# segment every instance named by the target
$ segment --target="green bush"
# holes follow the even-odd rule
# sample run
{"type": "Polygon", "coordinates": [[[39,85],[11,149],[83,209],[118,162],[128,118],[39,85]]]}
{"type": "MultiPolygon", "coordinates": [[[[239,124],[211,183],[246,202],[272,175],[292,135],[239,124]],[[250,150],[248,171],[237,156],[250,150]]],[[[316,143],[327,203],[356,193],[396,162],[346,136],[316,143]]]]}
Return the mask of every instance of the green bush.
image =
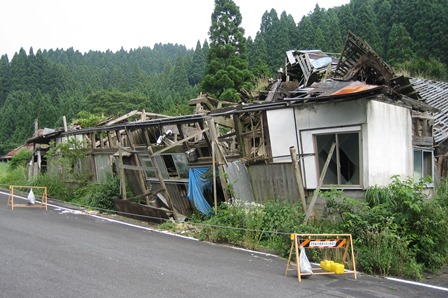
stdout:
{"type": "Polygon", "coordinates": [[[214,242],[223,243],[232,243],[241,245],[246,221],[246,213],[241,204],[222,203],[219,207],[215,215],[204,222],[204,228],[201,233],[201,238],[214,242]]]}
{"type": "MultiPolygon", "coordinates": [[[[448,232],[448,225],[446,219],[446,209],[441,206],[438,200],[429,198],[425,194],[425,181],[416,183],[410,178],[401,181],[398,177],[393,177],[390,185],[386,187],[377,189],[378,192],[388,198],[376,205],[373,204],[368,191],[366,199],[372,207],[372,211],[382,214],[385,217],[392,218],[394,223],[397,227],[396,233],[403,238],[405,237],[409,242],[408,249],[414,253],[418,264],[422,264],[424,270],[433,271],[439,270],[447,259],[448,253],[448,239],[445,237],[448,232]]],[[[370,223],[381,225],[381,218],[375,222],[370,223]]]]}
{"type": "Polygon", "coordinates": [[[4,188],[9,187],[9,185],[27,185],[27,174],[26,165],[28,161],[32,155],[31,151],[26,149],[22,149],[15,154],[9,162],[1,164],[0,173],[0,183],[4,188]]]}
{"type": "Polygon", "coordinates": [[[386,227],[372,226],[365,230],[361,236],[362,242],[358,242],[357,249],[357,263],[363,272],[371,274],[379,274],[383,276],[393,275],[394,276],[402,276],[415,279],[420,279],[422,275],[422,266],[417,264],[414,253],[408,249],[409,242],[404,238],[397,235],[394,224],[389,222],[390,227],[386,227]]]}
{"type": "Polygon", "coordinates": [[[215,215],[203,222],[202,223],[203,227],[200,233],[200,238],[214,242],[222,242],[241,246],[251,249],[267,249],[273,252],[284,256],[288,255],[291,242],[289,235],[292,233],[316,233],[320,229],[316,226],[303,224],[304,216],[301,203],[291,204],[287,202],[276,199],[272,199],[263,205],[254,203],[245,203],[238,201],[231,203],[224,203],[220,205],[215,215]]]}
{"type": "Polygon", "coordinates": [[[19,167],[26,167],[28,161],[29,161],[33,154],[31,150],[25,148],[20,150],[12,157],[12,159],[8,163],[10,167],[10,169],[15,169],[19,167]]]}
{"type": "Polygon", "coordinates": [[[264,214],[261,228],[263,231],[262,244],[275,251],[285,257],[289,252],[290,244],[291,246],[290,234],[297,232],[306,233],[301,228],[303,225],[304,215],[302,209],[302,205],[298,203],[293,204],[274,198],[264,204],[264,214]]]}
{"type": "Polygon", "coordinates": [[[368,273],[403,276],[417,279],[421,277],[423,271],[437,271],[447,261],[448,253],[448,224],[446,218],[447,209],[443,203],[446,198],[447,185],[442,185],[439,196],[434,199],[428,198],[425,194],[425,180],[415,184],[412,178],[401,180],[397,177],[392,177],[392,182],[386,187],[371,187],[366,193],[366,202],[328,195],[325,218],[334,222],[334,226],[340,231],[352,233],[357,251],[357,258],[360,269],[368,273]]]}
{"type": "Polygon", "coordinates": [[[26,185],[27,183],[27,171],[25,167],[23,166],[19,166],[13,169],[8,165],[10,164],[6,164],[3,168],[2,172],[0,174],[0,183],[3,187],[7,188],[10,185],[26,185]]]}
{"type": "Polygon", "coordinates": [[[52,197],[59,200],[66,201],[70,201],[73,199],[73,195],[74,189],[68,185],[63,182],[61,175],[53,175],[46,173],[40,174],[33,178],[29,183],[30,185],[37,186],[47,187],[47,192],[49,197],[52,197]]]}
{"type": "Polygon", "coordinates": [[[90,183],[84,186],[77,188],[74,193],[74,202],[80,205],[85,206],[96,208],[103,210],[115,210],[114,200],[120,199],[119,180],[116,176],[115,178],[110,179],[105,182],[97,184],[93,183],[90,183]]]}
{"type": "Polygon", "coordinates": [[[448,178],[444,177],[446,178],[443,178],[437,183],[436,188],[435,200],[439,203],[442,208],[448,208],[448,178]]]}
{"type": "Polygon", "coordinates": [[[159,225],[159,227],[160,229],[169,231],[174,232],[176,231],[176,223],[172,221],[166,220],[168,221],[166,221],[159,225]]]}

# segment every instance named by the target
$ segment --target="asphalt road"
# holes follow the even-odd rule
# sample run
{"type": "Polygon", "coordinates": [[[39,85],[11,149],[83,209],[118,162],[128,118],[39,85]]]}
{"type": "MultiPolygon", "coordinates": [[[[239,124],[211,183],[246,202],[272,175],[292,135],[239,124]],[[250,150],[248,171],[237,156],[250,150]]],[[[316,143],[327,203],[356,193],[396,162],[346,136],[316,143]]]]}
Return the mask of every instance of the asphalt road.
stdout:
{"type": "Polygon", "coordinates": [[[313,276],[298,283],[296,274],[292,272],[284,277],[285,260],[274,256],[230,248],[112,222],[80,212],[70,212],[64,209],[51,207],[47,210],[34,208],[8,208],[6,196],[0,192],[0,297],[161,297],[386,297],[448,297],[448,291],[397,282],[360,274],[356,281],[351,274],[313,276]]]}

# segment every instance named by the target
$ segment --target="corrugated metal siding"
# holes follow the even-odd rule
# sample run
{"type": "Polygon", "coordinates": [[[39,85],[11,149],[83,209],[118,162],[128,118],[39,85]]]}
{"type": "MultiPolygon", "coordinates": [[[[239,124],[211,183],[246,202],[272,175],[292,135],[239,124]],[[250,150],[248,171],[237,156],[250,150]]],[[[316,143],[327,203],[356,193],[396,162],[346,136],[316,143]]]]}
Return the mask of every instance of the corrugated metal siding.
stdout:
{"type": "Polygon", "coordinates": [[[277,164],[261,165],[252,165],[248,166],[249,174],[254,194],[255,202],[264,203],[271,199],[275,198],[288,201],[291,203],[299,202],[298,192],[293,169],[291,163],[275,163],[277,164]]]}

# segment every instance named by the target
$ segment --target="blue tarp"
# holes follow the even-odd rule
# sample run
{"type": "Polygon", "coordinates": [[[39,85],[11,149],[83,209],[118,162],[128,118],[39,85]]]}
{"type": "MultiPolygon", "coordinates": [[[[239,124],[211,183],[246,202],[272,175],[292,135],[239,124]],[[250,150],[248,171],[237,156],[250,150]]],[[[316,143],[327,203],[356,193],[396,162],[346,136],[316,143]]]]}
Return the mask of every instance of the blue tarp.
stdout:
{"type": "Polygon", "coordinates": [[[214,214],[213,210],[209,203],[206,200],[204,196],[204,191],[208,189],[212,194],[213,183],[213,179],[209,178],[203,178],[203,176],[209,169],[209,167],[205,168],[190,168],[189,171],[188,196],[188,198],[200,212],[208,216],[210,216],[214,214]]]}

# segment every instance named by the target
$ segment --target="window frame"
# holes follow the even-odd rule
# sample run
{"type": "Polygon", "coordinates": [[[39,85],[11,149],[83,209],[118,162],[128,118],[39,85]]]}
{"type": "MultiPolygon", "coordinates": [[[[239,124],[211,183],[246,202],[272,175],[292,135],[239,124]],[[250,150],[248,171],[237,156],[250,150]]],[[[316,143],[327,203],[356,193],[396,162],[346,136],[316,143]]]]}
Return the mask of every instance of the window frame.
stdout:
{"type": "Polygon", "coordinates": [[[337,183],[335,184],[326,184],[324,179],[322,183],[321,187],[326,188],[331,187],[344,188],[348,189],[353,188],[362,188],[363,182],[363,172],[362,143],[362,131],[359,129],[352,130],[325,130],[321,132],[317,132],[313,133],[313,137],[317,178],[318,182],[321,174],[321,170],[319,162],[319,155],[318,157],[319,150],[317,138],[320,136],[333,136],[336,142],[335,153],[336,157],[337,171],[336,175],[337,183]],[[342,184],[340,154],[339,135],[345,135],[350,134],[357,135],[358,139],[358,174],[359,184],[342,184]]]}
{"type": "MultiPolygon", "coordinates": [[[[435,150],[427,148],[415,147],[413,149],[413,179],[415,183],[419,183],[420,181],[426,177],[430,176],[432,181],[434,181],[434,151],[435,150]],[[425,169],[425,156],[424,158],[425,153],[430,154],[430,175],[424,175],[425,169]],[[420,172],[420,177],[416,178],[416,153],[420,151],[420,163],[421,167],[420,172]]],[[[427,187],[434,187],[433,182],[429,183],[425,183],[427,187]]]]}
{"type": "MultiPolygon", "coordinates": [[[[184,153],[163,153],[155,156],[155,160],[163,178],[165,181],[176,180],[188,180],[188,161],[184,153]],[[168,167],[171,167],[169,172],[168,167]],[[175,169],[175,171],[172,170],[175,169]]],[[[154,168],[151,158],[145,154],[139,155],[140,161],[143,165],[149,168],[154,168]]],[[[145,172],[148,180],[157,180],[156,170],[154,169],[152,170],[146,170],[145,172]]]]}

